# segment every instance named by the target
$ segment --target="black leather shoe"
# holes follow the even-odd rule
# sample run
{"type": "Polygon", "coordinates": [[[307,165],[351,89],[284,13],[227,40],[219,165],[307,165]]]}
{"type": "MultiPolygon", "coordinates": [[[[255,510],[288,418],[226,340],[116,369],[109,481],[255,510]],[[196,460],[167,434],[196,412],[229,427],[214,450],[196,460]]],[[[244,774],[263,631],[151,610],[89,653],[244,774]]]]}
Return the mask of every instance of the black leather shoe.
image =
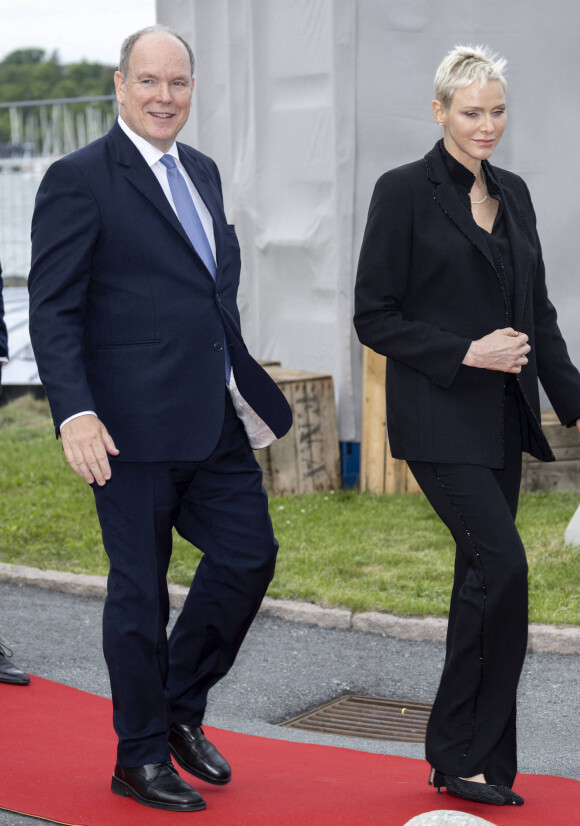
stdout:
{"type": "Polygon", "coordinates": [[[194,727],[182,724],[173,724],[170,731],[169,742],[170,751],[176,761],[184,770],[209,783],[217,785],[227,784],[231,779],[231,767],[218,751],[206,738],[200,726],[194,727]]]}
{"type": "Polygon", "coordinates": [[[198,811],[206,808],[206,803],[200,795],[180,777],[171,762],[160,762],[132,768],[124,768],[117,764],[112,777],[111,790],[119,796],[130,796],[139,803],[148,807],[172,811],[198,811]]]}
{"type": "Polygon", "coordinates": [[[9,659],[13,652],[7,653],[8,649],[4,648],[0,645],[0,682],[18,685],[28,685],[30,682],[30,677],[14,665],[9,659]]]}

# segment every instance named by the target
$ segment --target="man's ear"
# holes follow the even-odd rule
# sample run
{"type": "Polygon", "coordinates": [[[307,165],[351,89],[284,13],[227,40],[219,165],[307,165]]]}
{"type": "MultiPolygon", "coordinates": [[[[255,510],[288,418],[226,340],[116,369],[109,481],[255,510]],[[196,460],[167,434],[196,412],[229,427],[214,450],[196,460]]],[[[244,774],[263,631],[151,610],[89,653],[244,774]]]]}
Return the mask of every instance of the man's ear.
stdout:
{"type": "Polygon", "coordinates": [[[116,92],[117,102],[122,105],[124,103],[125,89],[125,81],[123,76],[120,71],[116,71],[114,76],[114,80],[116,92]]]}

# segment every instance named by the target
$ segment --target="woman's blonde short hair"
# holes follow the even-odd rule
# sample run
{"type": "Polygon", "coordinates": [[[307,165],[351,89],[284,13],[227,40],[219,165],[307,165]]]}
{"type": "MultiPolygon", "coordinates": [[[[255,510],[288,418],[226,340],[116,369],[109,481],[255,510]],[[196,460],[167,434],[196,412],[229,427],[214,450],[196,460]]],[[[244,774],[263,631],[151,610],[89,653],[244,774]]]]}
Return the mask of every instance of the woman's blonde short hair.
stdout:
{"type": "Polygon", "coordinates": [[[503,73],[507,65],[507,61],[495,54],[486,46],[478,45],[474,47],[468,46],[455,46],[442,61],[437,70],[435,77],[435,98],[442,104],[445,109],[449,108],[454,93],[457,88],[467,87],[473,82],[478,83],[480,87],[493,80],[499,81],[505,90],[507,86],[503,73]]]}

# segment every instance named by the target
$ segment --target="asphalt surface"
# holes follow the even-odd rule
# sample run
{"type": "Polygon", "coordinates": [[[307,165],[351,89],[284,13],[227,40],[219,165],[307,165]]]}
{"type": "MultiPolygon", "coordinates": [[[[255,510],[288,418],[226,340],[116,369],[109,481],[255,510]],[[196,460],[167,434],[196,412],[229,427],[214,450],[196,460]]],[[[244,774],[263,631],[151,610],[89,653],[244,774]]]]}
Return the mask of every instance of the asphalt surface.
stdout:
{"type": "MultiPolygon", "coordinates": [[[[423,745],[314,734],[279,727],[275,724],[348,692],[408,701],[432,702],[443,663],[443,643],[406,640],[347,629],[331,629],[259,615],[242,647],[234,669],[212,691],[205,723],[213,726],[280,739],[328,744],[374,752],[423,758],[423,745]]],[[[101,599],[0,582],[0,636],[14,651],[14,662],[29,673],[108,697],[109,685],[101,648],[101,599]]],[[[544,773],[580,779],[580,654],[530,653],[526,659],[518,699],[520,771],[527,773],[544,773]]],[[[24,826],[46,822],[0,810],[0,826],[24,826]]]]}

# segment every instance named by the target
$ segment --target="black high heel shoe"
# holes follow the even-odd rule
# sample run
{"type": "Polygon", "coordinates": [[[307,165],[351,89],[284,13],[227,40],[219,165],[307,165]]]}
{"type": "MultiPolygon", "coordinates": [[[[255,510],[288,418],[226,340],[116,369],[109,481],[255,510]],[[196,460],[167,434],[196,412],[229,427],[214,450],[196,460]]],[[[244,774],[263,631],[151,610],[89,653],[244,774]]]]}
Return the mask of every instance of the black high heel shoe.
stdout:
{"type": "Polygon", "coordinates": [[[519,806],[524,804],[524,798],[517,794],[510,788],[506,786],[502,785],[492,785],[491,787],[504,797],[505,803],[508,805],[515,805],[519,806]]]}
{"type": "Polygon", "coordinates": [[[439,795],[441,792],[441,787],[445,787],[448,793],[457,797],[475,802],[497,805],[504,805],[508,802],[499,789],[508,787],[496,787],[483,783],[464,780],[456,776],[444,775],[432,767],[429,784],[437,788],[439,795]]]}

